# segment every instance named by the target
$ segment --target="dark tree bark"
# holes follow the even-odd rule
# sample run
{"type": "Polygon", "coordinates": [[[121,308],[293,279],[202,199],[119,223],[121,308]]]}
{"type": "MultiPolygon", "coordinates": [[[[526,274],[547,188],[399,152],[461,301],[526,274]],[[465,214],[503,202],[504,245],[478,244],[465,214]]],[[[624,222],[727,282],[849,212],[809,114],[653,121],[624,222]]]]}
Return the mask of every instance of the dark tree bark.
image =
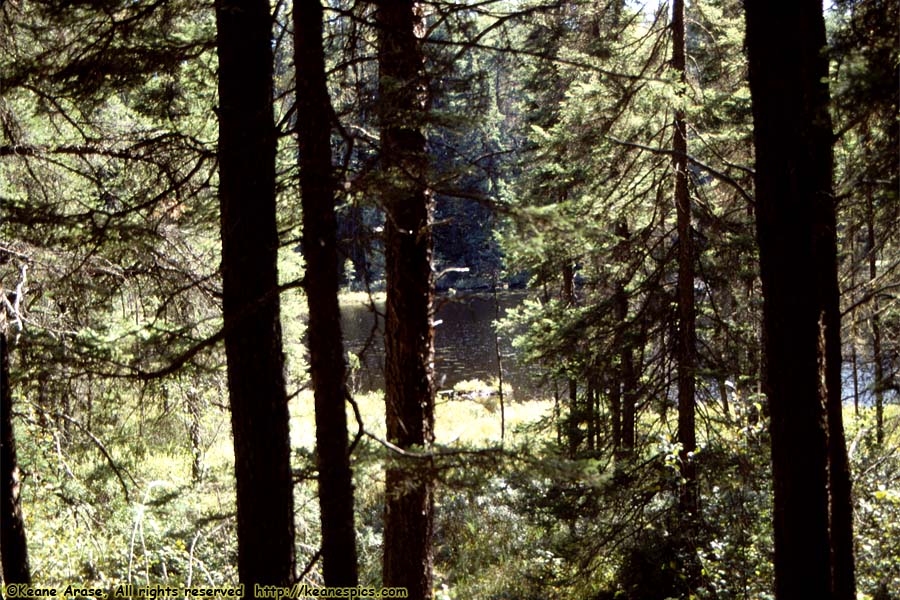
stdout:
{"type": "MultiPolygon", "coordinates": [[[[678,382],[678,439],[682,448],[681,474],[683,479],[679,502],[679,511],[688,524],[698,518],[699,502],[696,467],[692,454],[696,449],[695,415],[696,331],[696,319],[694,289],[695,270],[691,222],[691,203],[688,188],[688,173],[686,120],[683,108],[677,107],[674,113],[673,164],[675,175],[675,201],[677,217],[678,245],[678,282],[677,286],[678,324],[677,376],[678,382]]],[[[679,73],[680,83],[686,84],[684,4],[683,0],[675,0],[673,6],[673,51],[672,66],[679,73]]]]}
{"type": "Polygon", "coordinates": [[[832,128],[828,110],[827,59],[823,51],[826,44],[821,2],[805,0],[787,4],[746,2],[746,13],[756,156],[757,227],[764,298],[766,388],[770,405],[774,491],[775,575],[776,597],[780,600],[802,598],[847,599],[855,597],[849,474],[841,422],[840,329],[836,267],[835,207],[832,192],[832,128]]]}
{"type": "Polygon", "coordinates": [[[587,449],[592,455],[596,447],[596,415],[595,410],[596,386],[592,375],[588,378],[585,402],[585,418],[587,425],[587,449]]]}
{"type": "MultiPolygon", "coordinates": [[[[820,361],[820,371],[824,372],[822,393],[826,400],[828,436],[828,456],[831,572],[834,597],[838,600],[856,600],[856,591],[853,522],[852,481],[846,446],[843,419],[841,318],[840,313],[840,290],[837,275],[836,215],[834,201],[829,197],[829,202],[820,204],[814,214],[814,241],[817,259],[816,268],[819,300],[822,304],[820,321],[820,340],[824,339],[825,362],[820,361]]],[[[828,159],[832,158],[830,145],[828,159]]]]}
{"type": "Polygon", "coordinates": [[[621,366],[614,371],[609,387],[610,419],[613,453],[617,460],[622,454],[622,396],[621,373],[621,366]]]}
{"type": "MultiPolygon", "coordinates": [[[[856,311],[852,311],[851,317],[852,319],[850,330],[851,372],[852,377],[853,393],[854,415],[859,418],[859,365],[857,348],[858,328],[857,315],[856,311]]],[[[849,235],[850,245],[850,255],[854,263],[850,271],[850,281],[849,290],[856,290],[856,266],[855,262],[857,257],[856,240],[856,233],[854,229],[849,235]]],[[[855,301],[855,296],[851,293],[850,302],[852,305],[855,301]]]]}
{"type": "Polygon", "coordinates": [[[820,322],[823,323],[825,356],[824,364],[819,367],[825,372],[823,393],[826,398],[828,437],[828,456],[831,572],[834,597],[838,600],[856,600],[855,565],[853,542],[853,519],[852,482],[843,426],[843,409],[841,368],[842,364],[840,326],[839,290],[836,272],[837,259],[835,238],[836,224],[833,207],[830,216],[824,214],[819,224],[819,236],[823,230],[832,232],[831,243],[821,239],[816,242],[825,246],[818,265],[819,293],[824,305],[823,312],[820,322]]]}
{"type": "MultiPolygon", "coordinates": [[[[617,457],[623,457],[630,453],[633,448],[633,409],[630,417],[632,434],[630,440],[628,434],[628,407],[624,405],[631,396],[625,382],[628,368],[634,368],[626,363],[631,361],[631,349],[623,339],[624,335],[621,329],[616,334],[616,345],[619,349],[619,362],[613,376],[614,380],[610,394],[613,443],[615,453],[617,457]]],[[[614,308],[617,327],[624,327],[628,313],[628,298],[624,283],[620,281],[616,283],[614,293],[614,308]]]]}
{"type": "Polygon", "coordinates": [[[307,332],[315,403],[318,479],[322,537],[322,555],[325,586],[354,588],[358,583],[358,573],[354,523],[352,474],[349,459],[345,403],[349,395],[346,385],[346,369],[338,294],[339,289],[334,186],[331,147],[332,112],[327,87],[322,39],[322,6],[318,0],[294,3],[295,60],[297,80],[298,135],[300,151],[300,177],[303,213],[303,249],[306,262],[305,286],[309,313],[307,332]]]}
{"type": "MultiPolygon", "coordinates": [[[[876,441],[879,446],[883,445],[884,437],[884,399],[884,372],[878,295],[876,294],[872,300],[870,323],[872,338],[874,373],[873,391],[875,398],[876,424],[876,441]]],[[[877,277],[877,265],[875,231],[875,213],[871,190],[867,193],[866,212],[866,225],[867,233],[866,248],[868,260],[870,284],[874,285],[877,277]]]]}
{"type": "Polygon", "coordinates": [[[276,141],[272,101],[272,61],[270,4],[265,1],[216,0],[219,71],[219,191],[221,210],[223,308],[229,391],[234,442],[237,497],[238,566],[240,580],[248,586],[248,595],[252,595],[254,584],[288,585],[293,581],[295,564],[293,508],[288,412],[285,384],[277,273],[278,238],[275,211],[275,159],[276,141]]]}
{"type": "Polygon", "coordinates": [[[622,349],[622,380],[623,384],[622,405],[621,444],[623,455],[630,455],[635,448],[636,414],[636,406],[638,380],[634,362],[634,350],[630,345],[622,349]]]}
{"type": "MultiPolygon", "coordinates": [[[[425,180],[428,161],[422,125],[425,109],[425,86],[422,49],[416,34],[418,18],[410,0],[384,0],[377,3],[379,82],[379,114],[381,134],[382,201],[386,213],[385,236],[385,264],[387,289],[385,335],[386,419],[388,440],[402,449],[429,447],[434,441],[432,225],[433,202],[425,180]]],[[[429,465],[420,460],[415,465],[399,464],[388,468],[386,478],[385,524],[383,560],[383,585],[407,588],[410,598],[432,599],[434,482],[429,465]]]]}
{"type": "MultiPolygon", "coordinates": [[[[4,584],[22,583],[30,584],[31,580],[23,515],[20,500],[20,482],[12,417],[12,397],[10,383],[9,350],[4,317],[0,314],[0,346],[0,559],[4,584]]],[[[0,293],[4,293],[1,286],[0,293]]]]}
{"type": "MultiPolygon", "coordinates": [[[[675,179],[674,192],[678,238],[677,262],[678,266],[677,291],[678,321],[677,375],[678,393],[678,440],[681,446],[680,465],[682,483],[679,491],[678,512],[679,528],[678,535],[684,562],[683,568],[687,589],[694,590],[701,582],[701,564],[696,553],[700,503],[697,469],[693,454],[697,451],[695,426],[697,353],[696,316],[694,289],[695,272],[692,227],[692,207],[688,188],[687,127],[685,112],[682,105],[675,107],[673,122],[673,166],[675,179]]],[[[678,74],[680,84],[686,85],[685,14],[684,0],[674,0],[672,28],[673,47],[672,66],[678,74]]],[[[684,90],[678,90],[678,100],[684,99],[684,90]]]]}
{"type": "MultiPolygon", "coordinates": [[[[498,376],[498,394],[501,422],[501,446],[504,444],[506,427],[503,370],[503,365],[500,339],[499,335],[495,332],[494,341],[495,353],[497,362],[498,376]]],[[[493,279],[492,287],[495,312],[495,321],[499,322],[501,318],[500,307],[497,295],[497,277],[495,272],[492,279],[493,279]]]]}
{"type": "Polygon", "coordinates": [[[198,391],[192,388],[186,394],[187,407],[190,417],[189,435],[190,439],[192,459],[192,482],[197,483],[202,480],[204,471],[202,445],[202,430],[201,426],[202,420],[202,400],[198,391]]]}
{"type": "MultiPolygon", "coordinates": [[[[569,457],[576,458],[582,439],[580,425],[582,418],[582,412],[578,402],[578,384],[575,378],[570,376],[567,382],[569,406],[569,415],[567,421],[567,436],[569,457]]],[[[562,268],[562,299],[566,306],[571,307],[576,306],[575,283],[575,272],[572,263],[567,262],[562,268]]]]}
{"type": "MultiPolygon", "coordinates": [[[[613,297],[615,315],[619,329],[616,335],[616,342],[620,362],[615,374],[616,382],[611,396],[613,417],[614,444],[617,449],[618,457],[626,457],[633,451],[635,444],[635,399],[637,395],[637,381],[634,365],[633,340],[626,334],[629,305],[629,299],[626,288],[628,281],[626,276],[615,282],[614,299],[613,297]]],[[[624,266],[627,247],[631,240],[631,235],[626,221],[623,219],[615,225],[615,235],[621,239],[615,252],[624,266]]]]}

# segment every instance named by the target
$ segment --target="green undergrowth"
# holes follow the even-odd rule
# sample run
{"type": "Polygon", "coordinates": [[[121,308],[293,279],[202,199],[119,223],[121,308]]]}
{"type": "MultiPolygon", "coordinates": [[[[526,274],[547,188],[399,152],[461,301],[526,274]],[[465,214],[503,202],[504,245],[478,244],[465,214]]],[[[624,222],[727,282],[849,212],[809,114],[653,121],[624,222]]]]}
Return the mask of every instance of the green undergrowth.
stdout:
{"type": "MultiPolygon", "coordinates": [[[[672,433],[656,416],[641,419],[638,454],[628,461],[612,461],[606,450],[572,459],[557,445],[553,400],[504,403],[505,434],[501,444],[501,412],[481,399],[461,395],[436,401],[436,443],[432,449],[413,448],[412,453],[432,452],[436,480],[435,589],[438,600],[551,597],[575,600],[619,597],[628,582],[664,577],[670,566],[656,555],[673,549],[671,510],[679,486],[677,465],[683,458],[672,433]]],[[[201,474],[193,478],[189,419],[180,405],[121,400],[116,414],[94,415],[90,427],[49,423],[37,412],[18,419],[19,456],[24,474],[22,490],[32,570],[36,584],[113,586],[119,583],[220,586],[237,583],[233,459],[228,411],[210,389],[203,400],[201,474]]],[[[768,482],[768,441],[764,426],[735,413],[732,420],[701,420],[701,449],[696,458],[700,471],[704,529],[696,547],[705,580],[699,598],[771,597],[771,492],[768,482]]],[[[880,448],[875,442],[873,410],[845,411],[847,438],[855,484],[857,555],[860,598],[874,598],[880,588],[900,590],[900,407],[890,405],[885,410],[886,440],[880,448]]],[[[384,399],[379,391],[354,397],[364,430],[353,451],[358,546],[362,583],[380,585],[384,461],[398,459],[385,443],[384,399]]],[[[315,465],[313,395],[308,389],[290,400],[298,565],[305,567],[320,545],[315,465]]],[[[347,415],[351,439],[360,432],[355,410],[349,405],[347,415]]],[[[319,564],[305,575],[309,583],[322,583],[319,564]]],[[[491,382],[467,382],[460,390],[489,389],[491,382]]]]}

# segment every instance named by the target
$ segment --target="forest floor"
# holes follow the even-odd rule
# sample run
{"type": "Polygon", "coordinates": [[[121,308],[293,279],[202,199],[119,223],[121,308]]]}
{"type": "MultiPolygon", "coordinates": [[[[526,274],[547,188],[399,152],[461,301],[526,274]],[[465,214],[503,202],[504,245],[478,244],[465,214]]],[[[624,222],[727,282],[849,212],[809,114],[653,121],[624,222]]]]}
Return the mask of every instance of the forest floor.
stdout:
{"type": "MultiPolygon", "coordinates": [[[[201,427],[203,476],[193,481],[188,420],[172,402],[140,409],[138,398],[123,402],[117,414],[97,415],[93,427],[119,469],[118,475],[95,442],[74,431],[66,442],[30,420],[19,434],[24,479],[23,496],[34,581],[54,585],[111,585],[115,583],[198,585],[227,585],[236,582],[234,530],[233,453],[228,412],[220,403],[207,405],[201,427]]],[[[549,461],[557,471],[565,465],[553,450],[552,399],[504,402],[506,437],[500,451],[501,416],[498,395],[463,396],[467,391],[488,389],[491,382],[466,382],[455,397],[439,397],[436,402],[436,451],[451,459],[439,469],[437,543],[440,582],[469,595],[445,597],[482,597],[501,589],[514,589],[542,555],[533,556],[547,540],[538,526],[513,507],[525,497],[511,485],[521,473],[541,472],[540,461],[549,461]],[[492,560],[494,571],[475,569],[474,562],[492,560]]],[[[866,408],[856,417],[851,406],[844,411],[858,503],[858,552],[871,578],[894,573],[889,546],[900,542],[900,492],[892,469],[900,442],[900,406],[885,406],[886,440],[882,451],[872,448],[873,410],[866,408]]],[[[354,452],[358,544],[362,579],[368,582],[379,581],[384,460],[392,454],[384,448],[384,395],[376,392],[355,395],[355,400],[367,433],[354,452]]],[[[302,390],[290,402],[299,564],[315,554],[319,541],[314,448],[315,434],[312,390],[302,390]]],[[[565,471],[583,485],[606,487],[602,464],[590,461],[565,471]]],[[[711,423],[706,433],[735,448],[747,437],[738,426],[711,423]]],[[[666,432],[658,431],[644,441],[647,456],[662,452],[666,432]]],[[[767,448],[756,433],[751,434],[763,468],[767,463],[767,448]]],[[[348,427],[352,438],[358,428],[353,409],[348,406],[348,427]]]]}

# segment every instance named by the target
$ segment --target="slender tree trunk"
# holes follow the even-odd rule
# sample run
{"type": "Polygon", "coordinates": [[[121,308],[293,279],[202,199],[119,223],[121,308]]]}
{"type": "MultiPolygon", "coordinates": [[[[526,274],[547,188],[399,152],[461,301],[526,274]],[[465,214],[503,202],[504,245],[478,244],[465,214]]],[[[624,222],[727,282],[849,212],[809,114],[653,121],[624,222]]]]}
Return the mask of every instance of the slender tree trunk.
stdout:
{"type": "MultiPolygon", "coordinates": [[[[498,392],[501,423],[501,435],[500,439],[502,447],[505,441],[506,422],[505,415],[505,404],[503,372],[503,366],[500,336],[495,332],[494,340],[495,344],[495,352],[497,361],[498,377],[498,392]]],[[[500,307],[497,292],[497,275],[495,271],[492,278],[492,285],[495,314],[495,322],[500,322],[500,307]]]]}
{"type": "Polygon", "coordinates": [[[621,454],[622,450],[622,405],[621,366],[614,375],[609,387],[610,418],[611,424],[612,443],[614,456],[618,458],[621,454]]]}
{"type": "Polygon", "coordinates": [[[193,483],[198,483],[202,480],[204,471],[202,445],[202,400],[198,391],[192,387],[186,394],[187,406],[190,417],[190,422],[189,431],[192,460],[191,470],[193,483]]]}
{"type": "Polygon", "coordinates": [[[721,400],[723,412],[723,416],[727,423],[731,421],[730,403],[728,396],[728,387],[725,380],[720,380],[718,385],[719,385],[720,400],[721,400]]]}
{"type": "Polygon", "coordinates": [[[809,598],[849,600],[855,596],[849,480],[841,419],[840,348],[834,200],[832,194],[832,133],[828,105],[826,42],[821,2],[805,0],[787,4],[746,2],[747,29],[756,155],[757,230],[763,287],[766,361],[766,385],[770,406],[774,491],[775,589],[778,600],[809,598]]]}
{"type": "Polygon", "coordinates": [[[634,351],[632,347],[628,346],[622,350],[622,383],[623,387],[622,400],[622,450],[624,454],[629,455],[633,452],[636,444],[635,436],[636,430],[636,405],[638,380],[635,365],[634,351]]]}
{"type": "MultiPolygon", "coordinates": [[[[412,0],[383,1],[377,2],[379,82],[379,112],[381,131],[382,198],[386,214],[385,237],[385,263],[387,286],[385,336],[385,380],[387,434],[389,441],[401,448],[427,449],[434,441],[432,221],[433,202],[425,181],[428,160],[422,128],[425,111],[425,87],[422,49],[416,35],[417,17],[412,0]]],[[[387,469],[383,569],[383,585],[407,588],[410,598],[432,599],[434,485],[430,465],[420,460],[416,465],[398,464],[387,469]]]]}
{"type": "Polygon", "coordinates": [[[563,435],[562,432],[562,413],[560,399],[560,394],[557,380],[554,379],[553,383],[554,391],[553,389],[554,401],[554,419],[557,445],[561,447],[563,435]]]}
{"type": "Polygon", "coordinates": [[[569,412],[566,425],[568,448],[568,454],[571,459],[577,456],[579,447],[581,442],[580,418],[581,412],[578,403],[578,385],[575,379],[570,377],[567,381],[569,412]]]}
{"type": "MultiPolygon", "coordinates": [[[[629,426],[627,401],[630,396],[626,381],[627,377],[627,365],[631,360],[631,348],[623,340],[624,334],[619,330],[616,334],[616,344],[619,350],[619,363],[615,371],[611,394],[611,410],[614,448],[617,456],[623,457],[631,451],[634,443],[628,444],[628,429],[631,428],[631,441],[633,442],[633,418],[629,426]]],[[[625,288],[624,283],[617,281],[614,293],[614,307],[617,327],[622,328],[627,320],[628,306],[628,299],[625,288]]]]}
{"type": "MultiPolygon", "coordinates": [[[[578,384],[574,376],[570,376],[567,381],[569,408],[569,416],[567,420],[567,431],[569,456],[574,458],[577,454],[581,441],[580,423],[582,419],[581,412],[578,402],[578,384]]],[[[562,299],[566,306],[572,307],[576,306],[575,285],[575,273],[573,265],[568,262],[562,267],[562,299]]]]}
{"type": "Polygon", "coordinates": [[[859,418],[859,374],[857,350],[854,341],[851,345],[851,359],[852,373],[853,393],[854,415],[859,418]]]}
{"type": "Polygon", "coordinates": [[[352,476],[348,451],[348,436],[345,405],[348,394],[346,387],[346,370],[338,298],[339,289],[334,184],[332,175],[331,132],[332,112],[327,87],[322,39],[322,7],[319,0],[294,3],[295,56],[298,111],[297,130],[300,148],[300,177],[303,212],[303,247],[306,263],[305,286],[309,311],[308,334],[310,368],[315,398],[318,477],[322,535],[322,554],[325,586],[334,587],[355,587],[358,583],[358,573],[354,524],[352,476]]]}
{"type": "Polygon", "coordinates": [[[587,448],[592,454],[596,447],[596,421],[595,408],[596,386],[594,382],[593,375],[588,379],[587,386],[585,404],[586,413],[585,417],[587,422],[587,448]]]}
{"type": "Polygon", "coordinates": [[[855,600],[856,596],[853,530],[852,482],[846,446],[843,422],[841,332],[839,298],[839,287],[837,277],[836,222],[833,205],[818,214],[817,230],[819,238],[816,242],[820,262],[817,266],[819,281],[819,296],[823,303],[823,313],[820,321],[824,334],[825,362],[819,366],[824,373],[824,394],[826,398],[827,424],[828,428],[830,536],[832,583],[835,600],[855,600]]]}
{"type": "MultiPolygon", "coordinates": [[[[883,363],[878,295],[876,293],[872,299],[872,305],[870,323],[872,334],[874,370],[873,388],[875,400],[876,422],[876,441],[879,446],[883,445],[884,436],[883,413],[883,402],[884,382],[883,363]]],[[[866,245],[868,260],[870,286],[876,286],[877,270],[875,228],[875,215],[873,199],[870,191],[867,195],[866,223],[867,227],[867,241],[866,245]]]]}
{"type": "MultiPolygon", "coordinates": [[[[855,310],[851,315],[852,321],[850,339],[851,361],[853,392],[854,416],[859,418],[859,365],[857,348],[858,328],[858,322],[855,310]]],[[[855,301],[857,256],[856,241],[856,232],[855,229],[849,234],[851,248],[850,289],[854,291],[850,298],[851,304],[855,301]]]]}
{"type": "Polygon", "coordinates": [[[219,192],[221,208],[223,307],[228,378],[234,442],[237,495],[238,565],[240,580],[248,586],[247,594],[252,596],[254,583],[288,585],[293,581],[295,564],[293,506],[288,411],[285,387],[277,273],[278,238],[275,214],[275,161],[276,135],[273,117],[271,19],[268,1],[216,0],[219,71],[219,192]]]}
{"type": "MultiPolygon", "coordinates": [[[[626,287],[628,279],[624,276],[615,283],[614,296],[614,308],[618,331],[616,335],[616,344],[619,354],[619,365],[615,375],[616,380],[612,396],[613,427],[615,444],[620,457],[628,456],[633,450],[635,445],[635,404],[637,381],[634,366],[633,342],[627,336],[625,329],[628,317],[629,303],[626,287]]],[[[615,235],[620,238],[616,253],[625,268],[625,249],[630,242],[630,234],[627,223],[623,218],[615,225],[615,235]]]]}
{"type": "MultiPolygon", "coordinates": [[[[817,296],[821,304],[819,322],[820,352],[824,349],[824,361],[820,357],[819,367],[820,395],[825,397],[828,434],[829,515],[831,572],[833,593],[836,600],[855,600],[856,596],[854,551],[853,544],[853,512],[851,475],[845,440],[843,421],[842,368],[840,290],[837,275],[837,228],[834,202],[830,194],[814,206],[813,219],[813,251],[816,261],[817,296]]],[[[832,167],[832,155],[830,145],[827,156],[830,184],[832,167]]]]}
{"type": "MultiPolygon", "coordinates": [[[[23,514],[20,499],[20,483],[12,416],[12,398],[10,382],[9,351],[7,336],[5,329],[5,316],[0,315],[0,372],[0,559],[4,584],[22,583],[30,585],[31,581],[23,514]]],[[[1,286],[0,293],[5,293],[1,286]]]]}

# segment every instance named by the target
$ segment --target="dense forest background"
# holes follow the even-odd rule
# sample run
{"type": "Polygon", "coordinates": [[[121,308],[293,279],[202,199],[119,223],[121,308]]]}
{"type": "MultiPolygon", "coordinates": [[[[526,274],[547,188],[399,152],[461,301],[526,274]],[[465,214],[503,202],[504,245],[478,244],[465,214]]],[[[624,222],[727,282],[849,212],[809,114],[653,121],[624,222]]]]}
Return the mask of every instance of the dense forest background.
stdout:
{"type": "Polygon", "coordinates": [[[900,4],[895,0],[850,0],[771,7],[734,0],[576,0],[362,1],[0,0],[0,409],[0,554],[4,582],[56,586],[293,584],[404,587],[410,598],[463,599],[869,598],[900,599],[900,4]],[[434,376],[444,305],[492,306],[486,355],[455,341],[488,377],[434,376]],[[345,340],[339,308],[367,314],[368,334],[345,340]],[[513,367],[529,375],[528,385],[509,384],[513,367]]]}

